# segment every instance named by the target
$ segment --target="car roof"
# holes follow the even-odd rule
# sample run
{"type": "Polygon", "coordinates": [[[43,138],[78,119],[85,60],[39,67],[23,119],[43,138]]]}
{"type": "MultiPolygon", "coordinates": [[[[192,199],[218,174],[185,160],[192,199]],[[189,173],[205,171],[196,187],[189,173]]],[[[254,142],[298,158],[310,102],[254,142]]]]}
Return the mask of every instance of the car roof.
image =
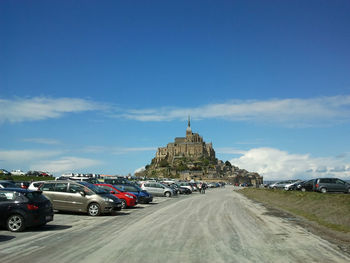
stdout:
{"type": "Polygon", "coordinates": [[[21,188],[1,188],[0,191],[11,191],[23,193],[33,192],[37,192],[39,191],[35,191],[21,188]]]}

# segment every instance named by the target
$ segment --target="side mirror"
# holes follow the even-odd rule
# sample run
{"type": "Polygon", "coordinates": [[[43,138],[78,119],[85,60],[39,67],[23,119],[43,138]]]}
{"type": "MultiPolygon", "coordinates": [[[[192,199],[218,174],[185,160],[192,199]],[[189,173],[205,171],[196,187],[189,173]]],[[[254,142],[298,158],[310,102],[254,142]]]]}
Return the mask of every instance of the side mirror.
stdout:
{"type": "Polygon", "coordinates": [[[83,196],[86,196],[86,193],[83,191],[78,192],[83,196]]]}

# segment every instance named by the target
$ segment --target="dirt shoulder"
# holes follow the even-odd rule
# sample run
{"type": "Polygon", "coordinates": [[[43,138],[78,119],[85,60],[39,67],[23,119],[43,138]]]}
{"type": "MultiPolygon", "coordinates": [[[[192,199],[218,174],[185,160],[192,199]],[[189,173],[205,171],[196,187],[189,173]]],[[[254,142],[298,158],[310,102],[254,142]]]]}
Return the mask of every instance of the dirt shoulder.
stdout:
{"type": "Polygon", "coordinates": [[[289,192],[281,190],[258,189],[248,188],[236,190],[250,199],[263,205],[268,210],[267,214],[283,218],[289,221],[292,221],[306,229],[310,232],[321,237],[326,240],[338,246],[343,251],[350,255],[350,195],[340,194],[329,194],[325,195],[318,193],[313,193],[289,192]]]}

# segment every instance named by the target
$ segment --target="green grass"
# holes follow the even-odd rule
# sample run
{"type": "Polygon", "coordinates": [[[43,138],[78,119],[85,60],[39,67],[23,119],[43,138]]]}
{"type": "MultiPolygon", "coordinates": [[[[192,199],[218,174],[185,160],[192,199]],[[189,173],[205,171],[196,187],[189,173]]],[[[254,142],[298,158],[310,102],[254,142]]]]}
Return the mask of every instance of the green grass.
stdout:
{"type": "Polygon", "coordinates": [[[44,177],[26,176],[0,176],[0,180],[5,180],[22,181],[42,181],[53,180],[56,178],[54,177],[44,177]]]}
{"type": "Polygon", "coordinates": [[[238,191],[249,198],[257,201],[286,211],[292,214],[303,217],[318,224],[333,230],[348,233],[350,232],[350,194],[337,193],[335,194],[324,194],[313,192],[286,191],[282,190],[263,189],[246,188],[238,191]]]}

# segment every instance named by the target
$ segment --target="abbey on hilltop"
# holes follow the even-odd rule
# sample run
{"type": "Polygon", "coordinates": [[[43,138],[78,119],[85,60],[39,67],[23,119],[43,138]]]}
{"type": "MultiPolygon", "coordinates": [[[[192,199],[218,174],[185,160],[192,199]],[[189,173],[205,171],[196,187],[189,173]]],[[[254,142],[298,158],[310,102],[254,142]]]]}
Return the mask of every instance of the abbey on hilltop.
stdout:
{"type": "Polygon", "coordinates": [[[197,133],[193,133],[190,124],[190,118],[188,118],[188,125],[186,131],[186,137],[176,137],[174,142],[168,143],[166,147],[162,147],[158,148],[156,155],[155,160],[154,160],[156,164],[161,164],[162,160],[166,160],[169,162],[173,163],[175,159],[184,158],[198,159],[205,158],[211,160],[215,160],[215,152],[212,146],[212,143],[205,143],[202,137],[197,133]]]}
{"type": "Polygon", "coordinates": [[[189,117],[185,137],[176,137],[174,142],[168,143],[166,147],[159,147],[154,158],[152,159],[151,164],[145,166],[145,170],[134,175],[141,177],[175,178],[177,178],[184,180],[214,180],[212,181],[224,180],[236,184],[246,183],[247,184],[258,185],[263,183],[263,178],[257,173],[247,171],[234,166],[228,161],[224,162],[216,158],[212,143],[206,143],[198,133],[193,133],[191,127],[190,119],[189,117]]]}

